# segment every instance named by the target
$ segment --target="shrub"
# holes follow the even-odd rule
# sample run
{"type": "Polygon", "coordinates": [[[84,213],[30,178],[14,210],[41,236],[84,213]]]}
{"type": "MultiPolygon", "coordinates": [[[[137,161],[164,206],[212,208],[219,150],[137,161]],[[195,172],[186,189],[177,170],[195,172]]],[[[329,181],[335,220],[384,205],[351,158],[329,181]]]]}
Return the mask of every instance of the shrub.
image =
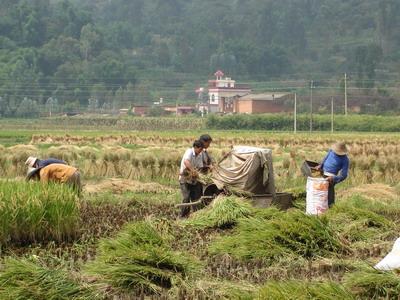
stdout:
{"type": "Polygon", "coordinates": [[[59,242],[73,238],[76,234],[79,228],[80,217],[78,200],[75,193],[70,187],[63,185],[48,184],[44,185],[37,182],[0,181],[0,243],[5,244],[12,242],[23,244],[31,242],[39,242],[43,241],[54,240],[59,242]]]}
{"type": "Polygon", "coordinates": [[[89,286],[78,283],[67,271],[61,268],[50,268],[36,259],[32,260],[24,258],[19,259],[13,258],[6,258],[2,266],[0,274],[0,298],[4,300],[25,299],[59,299],[57,300],[77,299],[81,300],[102,299],[89,286]]]}
{"type": "Polygon", "coordinates": [[[110,239],[105,239],[100,242],[99,253],[95,261],[89,264],[87,268],[88,273],[99,277],[100,281],[104,282],[112,286],[117,290],[121,292],[143,291],[147,293],[161,293],[163,289],[168,289],[180,283],[197,269],[197,263],[189,257],[178,252],[171,250],[167,237],[161,235],[149,221],[132,223],[128,225],[120,232],[116,238],[110,239]]]}
{"type": "MultiPolygon", "coordinates": [[[[217,116],[211,115],[206,122],[206,127],[210,129],[236,130],[262,130],[285,131],[293,131],[293,115],[287,114],[264,114],[262,115],[247,115],[217,116]]],[[[400,125],[399,117],[388,116],[354,115],[347,116],[335,115],[334,131],[364,131],[397,132],[400,125]]],[[[316,131],[327,131],[331,129],[331,122],[330,115],[313,115],[313,129],[316,131]]],[[[309,130],[309,115],[303,114],[298,114],[297,121],[298,130],[305,131],[309,130]]]]}

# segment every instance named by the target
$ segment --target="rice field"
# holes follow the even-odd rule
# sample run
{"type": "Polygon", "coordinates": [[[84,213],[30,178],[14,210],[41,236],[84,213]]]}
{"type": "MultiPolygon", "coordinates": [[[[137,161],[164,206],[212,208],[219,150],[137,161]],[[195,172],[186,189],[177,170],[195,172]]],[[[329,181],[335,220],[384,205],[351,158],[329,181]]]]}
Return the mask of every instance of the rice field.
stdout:
{"type": "Polygon", "coordinates": [[[0,181],[0,199],[1,203],[0,216],[0,245],[4,246],[10,243],[25,244],[27,243],[49,241],[51,240],[59,242],[71,240],[78,234],[80,224],[79,201],[74,191],[65,186],[57,186],[53,184],[45,185],[35,182],[0,181]]]}
{"type": "Polygon", "coordinates": [[[0,299],[269,299],[398,299],[400,292],[400,276],[394,272],[378,272],[371,267],[389,252],[400,229],[400,165],[398,161],[400,136],[393,134],[302,134],[212,131],[213,141],[209,152],[218,160],[235,145],[248,145],[273,149],[275,177],[278,190],[292,192],[296,197],[295,207],[285,212],[275,208],[259,209],[252,207],[245,198],[234,196],[217,198],[211,205],[194,213],[185,221],[178,218],[179,211],[175,206],[181,199],[177,178],[181,155],[201,132],[191,131],[147,132],[88,132],[76,130],[70,133],[59,131],[40,132],[26,129],[20,132],[0,132],[0,299]],[[350,178],[337,187],[337,204],[321,217],[305,216],[305,180],[299,172],[303,159],[320,161],[334,140],[344,140],[349,144],[351,161],[350,178]],[[25,159],[31,156],[60,158],[81,170],[84,184],[83,193],[79,198],[67,187],[25,182],[25,159]]]}

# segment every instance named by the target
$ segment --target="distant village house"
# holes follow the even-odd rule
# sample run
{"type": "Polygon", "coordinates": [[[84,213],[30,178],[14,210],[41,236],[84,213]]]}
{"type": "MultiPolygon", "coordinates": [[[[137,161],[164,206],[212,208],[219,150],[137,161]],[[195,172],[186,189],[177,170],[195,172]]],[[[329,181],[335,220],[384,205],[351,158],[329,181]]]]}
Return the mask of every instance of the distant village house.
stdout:
{"type": "Polygon", "coordinates": [[[238,84],[229,77],[223,77],[224,73],[219,69],[214,75],[217,79],[208,81],[208,103],[199,103],[198,107],[200,111],[210,113],[245,113],[250,114],[273,113],[286,112],[287,110],[284,105],[284,101],[290,97],[290,94],[284,93],[264,93],[260,94],[252,93],[251,87],[246,84],[238,84]]]}
{"type": "Polygon", "coordinates": [[[238,96],[242,96],[250,93],[251,89],[249,85],[241,84],[236,84],[235,80],[228,77],[223,78],[224,74],[220,69],[215,73],[216,79],[214,80],[209,80],[208,85],[208,97],[209,103],[208,112],[214,113],[217,112],[224,112],[233,111],[233,98],[238,96]]]}
{"type": "Polygon", "coordinates": [[[234,103],[233,110],[234,113],[261,114],[259,113],[279,113],[288,111],[284,104],[284,100],[288,99],[291,95],[290,94],[280,93],[275,94],[271,93],[264,93],[262,94],[250,94],[240,97],[234,98],[233,103],[234,103]]]}

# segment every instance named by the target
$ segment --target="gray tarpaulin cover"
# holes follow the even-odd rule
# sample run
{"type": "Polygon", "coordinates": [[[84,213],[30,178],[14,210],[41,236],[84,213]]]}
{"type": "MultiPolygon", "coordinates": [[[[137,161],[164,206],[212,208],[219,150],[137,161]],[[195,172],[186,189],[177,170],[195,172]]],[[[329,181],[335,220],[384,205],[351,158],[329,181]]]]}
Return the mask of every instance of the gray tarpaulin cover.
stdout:
{"type": "Polygon", "coordinates": [[[223,189],[223,187],[228,186],[236,188],[256,194],[271,194],[275,195],[274,175],[272,161],[272,150],[245,146],[235,146],[231,152],[221,160],[213,171],[213,180],[219,189],[223,189]]]}

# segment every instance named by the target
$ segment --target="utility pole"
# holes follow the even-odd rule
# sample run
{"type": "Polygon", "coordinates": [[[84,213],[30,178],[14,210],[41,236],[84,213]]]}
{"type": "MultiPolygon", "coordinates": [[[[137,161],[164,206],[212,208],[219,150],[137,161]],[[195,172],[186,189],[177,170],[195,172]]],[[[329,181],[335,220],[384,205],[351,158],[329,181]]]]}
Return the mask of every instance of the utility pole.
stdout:
{"type": "Polygon", "coordinates": [[[345,83],[344,81],[345,87],[344,87],[345,89],[345,115],[346,117],[348,113],[347,110],[348,106],[347,99],[347,73],[345,73],[344,75],[345,77],[344,76],[345,83]]]}
{"type": "Polygon", "coordinates": [[[294,133],[297,133],[297,93],[295,93],[294,96],[294,133]]]}
{"type": "Polygon", "coordinates": [[[313,128],[313,80],[311,80],[310,91],[310,132],[312,132],[313,128]]]}
{"type": "Polygon", "coordinates": [[[334,100],[332,96],[331,98],[331,133],[335,132],[334,131],[334,106],[333,102],[334,100]]]}

